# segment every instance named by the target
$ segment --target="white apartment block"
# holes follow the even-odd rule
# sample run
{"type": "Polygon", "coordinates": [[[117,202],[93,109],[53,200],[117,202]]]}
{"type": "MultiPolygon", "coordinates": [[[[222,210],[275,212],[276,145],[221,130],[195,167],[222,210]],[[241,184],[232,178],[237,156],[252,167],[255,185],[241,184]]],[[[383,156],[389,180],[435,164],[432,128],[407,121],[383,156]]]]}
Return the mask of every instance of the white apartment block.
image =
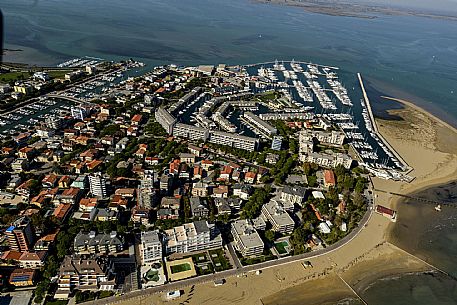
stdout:
{"type": "Polygon", "coordinates": [[[214,224],[209,224],[205,221],[195,221],[195,222],[182,225],[165,231],[165,249],[167,254],[174,253],[184,253],[196,251],[200,251],[213,248],[222,247],[222,239],[214,224]]]}
{"type": "Polygon", "coordinates": [[[252,151],[256,149],[258,145],[259,140],[256,138],[248,137],[236,134],[229,133],[218,131],[212,131],[210,135],[209,142],[216,144],[229,146],[241,149],[252,151]]]}
{"type": "Polygon", "coordinates": [[[142,264],[153,263],[161,260],[163,255],[163,251],[162,242],[158,231],[149,231],[145,232],[141,232],[140,256],[141,255],[142,264]]]}
{"type": "Polygon", "coordinates": [[[92,195],[100,197],[107,197],[106,180],[99,171],[98,173],[95,173],[88,176],[89,180],[90,191],[92,195]]]}
{"type": "Polygon", "coordinates": [[[328,154],[318,153],[311,153],[307,155],[300,155],[299,157],[302,162],[308,162],[317,164],[323,167],[334,168],[341,165],[348,169],[351,167],[353,160],[349,155],[341,153],[328,154]]]}
{"type": "Polygon", "coordinates": [[[341,145],[344,143],[345,137],[344,133],[339,131],[334,131],[328,132],[324,131],[308,130],[307,129],[300,131],[299,139],[308,140],[314,138],[315,138],[321,143],[326,144],[337,145],[341,145]]]}
{"type": "Polygon", "coordinates": [[[288,213],[284,208],[281,203],[272,200],[262,206],[262,214],[265,219],[269,221],[272,226],[272,230],[284,234],[288,234],[292,233],[293,229],[294,229],[295,223],[291,217],[288,213]]]}
{"type": "Polygon", "coordinates": [[[200,140],[206,141],[208,138],[209,133],[207,129],[196,126],[185,124],[180,123],[176,123],[173,128],[173,135],[179,137],[188,138],[188,139],[197,141],[200,140]]]}
{"type": "Polygon", "coordinates": [[[249,111],[244,113],[243,117],[257,128],[263,132],[270,136],[275,135],[277,132],[276,128],[275,128],[268,123],[259,118],[258,116],[253,113],[249,111]]]}
{"type": "Polygon", "coordinates": [[[155,118],[158,123],[167,131],[167,133],[171,135],[173,132],[173,127],[177,120],[166,110],[160,107],[155,113],[155,118]]]}
{"type": "Polygon", "coordinates": [[[252,256],[261,255],[264,249],[264,244],[258,233],[255,228],[251,220],[246,219],[244,220],[238,220],[232,223],[231,227],[231,231],[233,238],[234,236],[235,247],[244,257],[248,257],[252,256]]]}

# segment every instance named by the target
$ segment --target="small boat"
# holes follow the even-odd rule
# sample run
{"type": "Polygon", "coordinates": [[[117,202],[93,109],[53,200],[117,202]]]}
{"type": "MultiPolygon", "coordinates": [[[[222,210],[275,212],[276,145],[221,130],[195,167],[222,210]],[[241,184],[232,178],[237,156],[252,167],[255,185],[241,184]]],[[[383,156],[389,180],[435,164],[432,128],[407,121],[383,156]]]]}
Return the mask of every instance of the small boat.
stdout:
{"type": "Polygon", "coordinates": [[[435,205],[435,210],[439,212],[441,212],[441,205],[437,205],[436,207],[435,205]]]}

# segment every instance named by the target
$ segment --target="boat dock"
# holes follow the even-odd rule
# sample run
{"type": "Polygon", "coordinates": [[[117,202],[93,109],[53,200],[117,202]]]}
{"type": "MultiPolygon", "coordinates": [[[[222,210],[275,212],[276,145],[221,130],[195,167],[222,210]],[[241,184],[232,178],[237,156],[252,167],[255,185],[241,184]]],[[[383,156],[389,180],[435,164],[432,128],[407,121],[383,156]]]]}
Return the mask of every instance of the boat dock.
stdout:
{"type": "Polygon", "coordinates": [[[393,192],[378,189],[374,189],[375,192],[380,192],[388,194],[395,196],[401,197],[423,203],[434,205],[446,206],[450,207],[457,208],[457,203],[451,203],[441,202],[424,198],[412,196],[410,195],[393,192]]]}
{"type": "MultiPolygon", "coordinates": [[[[280,61],[282,62],[289,63],[293,62],[295,63],[308,65],[312,65],[324,68],[339,70],[339,68],[337,67],[322,65],[309,62],[299,61],[289,60],[291,61],[280,61]]],[[[244,67],[251,67],[265,65],[275,64],[275,62],[271,61],[269,62],[263,62],[245,65],[242,66],[244,67]]]]}
{"type": "Polygon", "coordinates": [[[405,168],[404,173],[409,173],[412,169],[396,150],[394,149],[382,135],[379,131],[371,106],[370,101],[366,92],[361,75],[360,73],[357,73],[358,78],[363,95],[364,100],[366,104],[370,120],[372,124],[373,132],[394,155],[403,165],[405,168]]]}

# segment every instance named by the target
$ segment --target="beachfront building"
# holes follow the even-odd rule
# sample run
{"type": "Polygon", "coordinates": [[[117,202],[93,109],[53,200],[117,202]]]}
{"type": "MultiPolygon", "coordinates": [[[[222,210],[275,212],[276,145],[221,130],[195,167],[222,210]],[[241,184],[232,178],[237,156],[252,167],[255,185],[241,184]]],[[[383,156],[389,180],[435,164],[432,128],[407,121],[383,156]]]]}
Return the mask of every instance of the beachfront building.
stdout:
{"type": "Polygon", "coordinates": [[[300,159],[302,162],[306,162],[318,164],[320,166],[330,168],[335,168],[340,165],[341,165],[347,169],[351,168],[353,160],[349,155],[341,153],[335,153],[331,154],[323,153],[310,153],[306,155],[300,154],[300,159]]]}
{"type": "Polygon", "coordinates": [[[305,140],[316,139],[319,143],[329,145],[343,145],[345,138],[345,136],[343,132],[337,131],[334,130],[329,132],[325,131],[322,131],[305,129],[301,131],[300,130],[299,139],[305,140]]]}
{"type": "Polygon", "coordinates": [[[107,291],[114,290],[116,283],[116,278],[113,265],[108,258],[88,258],[84,258],[81,256],[66,256],[60,267],[57,282],[58,287],[54,297],[57,299],[68,299],[69,296],[75,289],[83,291],[87,290],[96,291],[107,291]]]}
{"type": "Polygon", "coordinates": [[[217,229],[214,224],[210,224],[205,221],[196,221],[192,223],[187,223],[181,226],[175,227],[171,229],[165,230],[165,250],[167,254],[174,253],[183,253],[197,251],[220,247],[222,246],[222,238],[219,231],[217,229]]]}
{"type": "Polygon", "coordinates": [[[163,254],[163,249],[161,237],[158,231],[147,231],[141,233],[141,237],[140,252],[142,263],[145,264],[157,262],[162,260],[163,254]]]}
{"type": "Polygon", "coordinates": [[[263,254],[264,244],[260,236],[254,227],[254,225],[251,220],[247,219],[243,220],[239,219],[241,220],[234,221],[231,226],[231,231],[233,238],[234,236],[235,248],[245,257],[249,257],[263,254]]]}

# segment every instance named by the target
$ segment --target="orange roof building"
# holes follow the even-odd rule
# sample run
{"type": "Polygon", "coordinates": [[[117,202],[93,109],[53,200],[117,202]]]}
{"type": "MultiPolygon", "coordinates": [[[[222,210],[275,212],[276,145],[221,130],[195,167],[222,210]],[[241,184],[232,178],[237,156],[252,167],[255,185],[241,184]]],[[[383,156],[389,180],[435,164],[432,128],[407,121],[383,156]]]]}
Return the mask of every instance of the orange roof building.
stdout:
{"type": "Polygon", "coordinates": [[[71,210],[71,204],[61,204],[54,210],[53,215],[55,217],[62,221],[66,219],[68,216],[71,210]]]}
{"type": "Polygon", "coordinates": [[[335,176],[332,170],[324,170],[324,186],[326,187],[335,186],[336,184],[335,176]]]}

